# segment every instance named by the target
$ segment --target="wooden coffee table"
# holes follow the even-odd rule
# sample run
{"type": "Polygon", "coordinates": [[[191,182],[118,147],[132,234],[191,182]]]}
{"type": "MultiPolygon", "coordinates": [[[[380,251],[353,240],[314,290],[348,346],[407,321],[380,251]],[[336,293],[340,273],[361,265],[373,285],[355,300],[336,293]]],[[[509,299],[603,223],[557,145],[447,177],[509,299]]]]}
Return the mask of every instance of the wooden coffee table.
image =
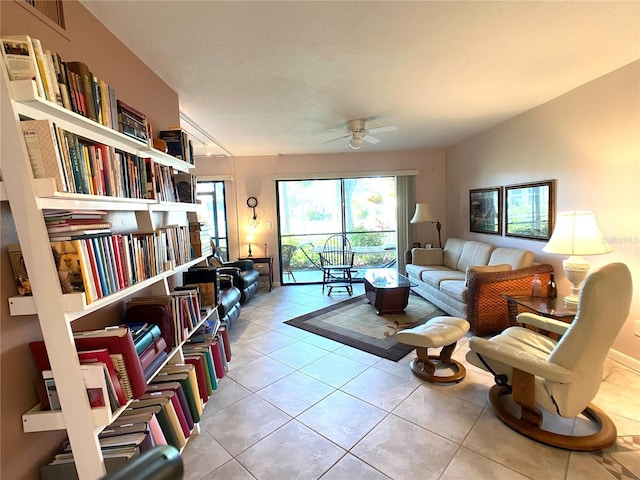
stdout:
{"type": "Polygon", "coordinates": [[[364,280],[365,294],[370,303],[374,305],[377,310],[377,315],[388,313],[403,313],[408,304],[410,287],[417,285],[393,269],[373,269],[365,271],[364,280]]]}

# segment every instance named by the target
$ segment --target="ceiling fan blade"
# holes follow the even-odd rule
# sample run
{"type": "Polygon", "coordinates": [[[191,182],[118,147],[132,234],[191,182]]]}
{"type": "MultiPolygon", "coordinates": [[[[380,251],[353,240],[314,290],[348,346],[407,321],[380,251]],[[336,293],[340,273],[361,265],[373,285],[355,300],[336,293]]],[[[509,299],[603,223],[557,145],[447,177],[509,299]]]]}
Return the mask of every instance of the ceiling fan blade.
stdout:
{"type": "Polygon", "coordinates": [[[381,140],[375,137],[369,136],[371,135],[367,135],[363,137],[363,140],[367,141],[368,143],[375,144],[379,143],[381,140]]]}
{"type": "Polygon", "coordinates": [[[369,134],[370,133],[378,133],[396,131],[398,130],[397,126],[393,125],[387,125],[389,126],[384,126],[373,128],[368,129],[369,134]]]}
{"type": "Polygon", "coordinates": [[[351,135],[352,134],[349,134],[339,137],[323,142],[321,143],[324,144],[329,143],[334,141],[350,137],[351,135]]]}
{"type": "Polygon", "coordinates": [[[327,131],[339,132],[340,133],[345,133],[345,129],[344,128],[340,129],[336,128],[327,128],[327,131]]]}

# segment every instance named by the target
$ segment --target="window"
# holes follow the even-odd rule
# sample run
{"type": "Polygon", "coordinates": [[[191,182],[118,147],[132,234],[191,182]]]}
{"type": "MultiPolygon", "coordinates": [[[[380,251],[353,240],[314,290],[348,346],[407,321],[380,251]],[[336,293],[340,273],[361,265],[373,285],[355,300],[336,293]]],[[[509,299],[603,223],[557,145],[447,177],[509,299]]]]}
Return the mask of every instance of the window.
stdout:
{"type": "Polygon", "coordinates": [[[196,192],[200,208],[198,212],[198,218],[202,225],[201,230],[205,235],[208,230],[208,235],[215,243],[224,260],[228,260],[228,236],[226,214],[225,188],[223,181],[198,181],[196,192]]]}
{"type": "Polygon", "coordinates": [[[393,266],[397,259],[396,247],[397,231],[397,202],[395,177],[366,177],[360,178],[308,180],[282,180],[277,182],[278,206],[278,224],[281,248],[287,245],[294,245],[295,249],[283,271],[282,283],[313,283],[321,281],[322,274],[318,267],[318,253],[328,237],[334,234],[343,234],[348,237],[356,254],[354,264],[356,271],[355,278],[361,277],[363,269],[393,266]]]}

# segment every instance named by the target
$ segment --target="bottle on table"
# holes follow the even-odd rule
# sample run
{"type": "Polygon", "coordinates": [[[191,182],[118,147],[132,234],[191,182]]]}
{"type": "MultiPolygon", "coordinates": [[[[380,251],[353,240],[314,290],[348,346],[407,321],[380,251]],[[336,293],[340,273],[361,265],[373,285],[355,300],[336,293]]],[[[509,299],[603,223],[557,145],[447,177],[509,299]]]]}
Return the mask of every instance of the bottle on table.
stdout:
{"type": "Polygon", "coordinates": [[[540,278],[538,274],[535,274],[532,281],[532,296],[535,297],[541,297],[542,295],[542,286],[540,278]]]}
{"type": "Polygon", "coordinates": [[[548,298],[553,299],[557,298],[557,288],[553,272],[551,272],[550,275],[550,279],[547,285],[547,296],[548,298]]]}

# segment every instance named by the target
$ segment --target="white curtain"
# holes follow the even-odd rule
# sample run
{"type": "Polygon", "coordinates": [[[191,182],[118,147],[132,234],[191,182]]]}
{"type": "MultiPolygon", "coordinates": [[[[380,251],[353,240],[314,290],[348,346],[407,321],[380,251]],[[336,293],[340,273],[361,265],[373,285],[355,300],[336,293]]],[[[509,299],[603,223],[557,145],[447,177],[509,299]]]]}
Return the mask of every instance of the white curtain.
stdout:
{"type": "Polygon", "coordinates": [[[409,249],[416,237],[415,226],[409,223],[414,213],[416,202],[416,184],[414,175],[409,175],[405,176],[396,176],[397,202],[397,250],[398,272],[404,274],[406,270],[404,255],[405,250],[409,249]]]}

